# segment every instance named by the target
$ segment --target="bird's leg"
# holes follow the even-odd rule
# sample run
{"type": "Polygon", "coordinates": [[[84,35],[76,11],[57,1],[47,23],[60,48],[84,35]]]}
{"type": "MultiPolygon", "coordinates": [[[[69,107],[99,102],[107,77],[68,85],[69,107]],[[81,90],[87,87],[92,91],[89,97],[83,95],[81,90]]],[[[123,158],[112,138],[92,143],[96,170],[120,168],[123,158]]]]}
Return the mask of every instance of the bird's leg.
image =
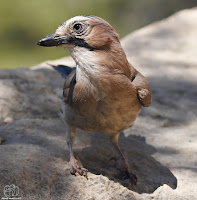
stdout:
{"type": "Polygon", "coordinates": [[[76,175],[76,173],[77,173],[82,176],[83,176],[88,179],[87,173],[88,171],[87,169],[80,167],[80,166],[77,159],[74,157],[73,150],[72,146],[73,146],[75,138],[76,130],[75,128],[71,127],[68,126],[67,133],[66,137],[69,151],[70,155],[70,160],[69,164],[70,168],[70,172],[72,175],[76,175]]]}
{"type": "Polygon", "coordinates": [[[124,166],[124,170],[127,177],[129,178],[131,185],[136,185],[137,183],[137,179],[136,175],[131,172],[131,168],[127,160],[121,151],[118,145],[118,140],[119,134],[115,135],[112,138],[112,142],[116,150],[120,156],[122,161],[123,161],[124,166]]]}

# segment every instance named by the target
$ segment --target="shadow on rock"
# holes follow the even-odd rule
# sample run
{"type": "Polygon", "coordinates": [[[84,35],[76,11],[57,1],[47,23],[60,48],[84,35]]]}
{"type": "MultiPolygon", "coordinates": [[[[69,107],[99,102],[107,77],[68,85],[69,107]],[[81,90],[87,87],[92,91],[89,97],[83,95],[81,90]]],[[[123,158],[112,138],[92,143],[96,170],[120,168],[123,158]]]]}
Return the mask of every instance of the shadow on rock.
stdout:
{"type": "Polygon", "coordinates": [[[157,151],[155,148],[145,143],[145,138],[140,136],[130,135],[126,137],[121,133],[119,140],[120,147],[123,152],[128,159],[133,172],[138,177],[138,181],[137,186],[131,188],[130,183],[128,179],[124,179],[124,174],[122,174],[120,169],[121,165],[117,162],[119,158],[110,141],[108,136],[98,133],[92,133],[90,137],[91,137],[91,146],[77,152],[76,153],[82,164],[86,168],[91,172],[95,174],[101,174],[116,182],[118,182],[129,189],[130,189],[139,193],[151,193],[155,191],[159,187],[165,184],[169,185],[171,188],[175,189],[177,186],[177,180],[175,176],[171,172],[169,169],[157,161],[150,155],[157,151]]]}

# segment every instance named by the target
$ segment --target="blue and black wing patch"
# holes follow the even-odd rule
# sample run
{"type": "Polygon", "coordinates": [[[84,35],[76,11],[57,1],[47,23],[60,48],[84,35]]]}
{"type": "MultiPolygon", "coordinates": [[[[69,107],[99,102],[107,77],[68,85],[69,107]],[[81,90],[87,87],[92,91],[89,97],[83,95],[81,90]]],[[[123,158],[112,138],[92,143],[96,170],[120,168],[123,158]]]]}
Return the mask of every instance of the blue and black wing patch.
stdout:
{"type": "Polygon", "coordinates": [[[74,88],[76,84],[76,67],[70,67],[63,65],[56,65],[48,64],[52,67],[58,72],[65,78],[64,86],[61,94],[61,98],[65,103],[72,104],[72,103],[74,88]]]}
{"type": "Polygon", "coordinates": [[[48,64],[52,67],[58,72],[65,78],[74,70],[77,69],[75,67],[71,67],[64,65],[56,65],[48,64]]]}

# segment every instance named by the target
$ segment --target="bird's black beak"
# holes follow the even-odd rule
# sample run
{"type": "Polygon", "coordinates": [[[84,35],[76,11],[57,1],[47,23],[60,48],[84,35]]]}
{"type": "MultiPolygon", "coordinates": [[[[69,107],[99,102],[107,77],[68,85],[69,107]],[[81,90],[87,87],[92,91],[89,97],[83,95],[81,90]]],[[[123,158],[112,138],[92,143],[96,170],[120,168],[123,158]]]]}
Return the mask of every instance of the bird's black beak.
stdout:
{"type": "Polygon", "coordinates": [[[37,45],[48,47],[57,46],[64,44],[68,44],[68,37],[66,36],[55,36],[55,34],[53,33],[41,39],[37,42],[37,45]]]}

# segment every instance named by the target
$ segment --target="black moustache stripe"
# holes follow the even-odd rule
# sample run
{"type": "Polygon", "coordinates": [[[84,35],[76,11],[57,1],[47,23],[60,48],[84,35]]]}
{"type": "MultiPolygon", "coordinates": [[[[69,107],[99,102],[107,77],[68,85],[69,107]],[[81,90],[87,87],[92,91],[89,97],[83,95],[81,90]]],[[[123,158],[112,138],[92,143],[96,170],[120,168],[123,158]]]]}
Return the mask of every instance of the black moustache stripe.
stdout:
{"type": "Polygon", "coordinates": [[[96,49],[90,45],[83,39],[74,37],[69,37],[71,38],[68,38],[67,42],[70,44],[81,47],[83,47],[90,50],[90,51],[94,51],[96,49]]]}

